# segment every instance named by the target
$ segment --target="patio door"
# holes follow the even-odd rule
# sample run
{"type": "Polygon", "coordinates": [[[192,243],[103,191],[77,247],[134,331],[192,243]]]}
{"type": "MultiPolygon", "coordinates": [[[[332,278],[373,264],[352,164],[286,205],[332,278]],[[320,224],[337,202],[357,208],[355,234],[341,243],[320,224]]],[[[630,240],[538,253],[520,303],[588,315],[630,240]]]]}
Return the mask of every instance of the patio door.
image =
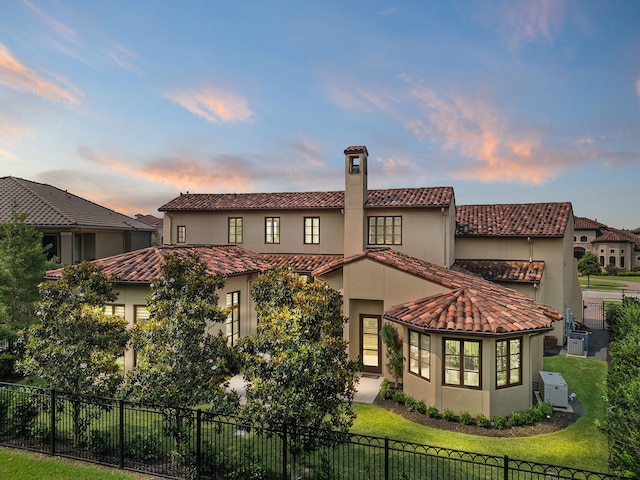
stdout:
{"type": "Polygon", "coordinates": [[[382,369],[381,346],[381,342],[379,333],[381,326],[381,316],[373,315],[360,315],[360,330],[361,334],[360,343],[360,355],[363,360],[363,372],[381,373],[382,369]]]}

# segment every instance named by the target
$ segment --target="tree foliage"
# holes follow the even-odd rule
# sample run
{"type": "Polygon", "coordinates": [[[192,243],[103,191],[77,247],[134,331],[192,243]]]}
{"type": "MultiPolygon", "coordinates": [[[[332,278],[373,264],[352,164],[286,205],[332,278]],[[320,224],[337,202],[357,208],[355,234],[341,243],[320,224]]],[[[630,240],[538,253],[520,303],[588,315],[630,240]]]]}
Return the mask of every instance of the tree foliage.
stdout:
{"type": "Polygon", "coordinates": [[[601,273],[601,267],[597,255],[591,252],[587,252],[577,263],[577,268],[581,275],[584,276],[586,275],[588,279],[588,286],[590,286],[590,275],[596,275],[601,273]]]}
{"type": "Polygon", "coordinates": [[[610,463],[614,470],[625,474],[629,474],[636,478],[640,477],[640,300],[626,297],[621,305],[610,305],[607,309],[607,319],[611,329],[610,360],[607,378],[607,405],[606,422],[602,427],[608,437],[611,452],[610,463]]]}
{"type": "MultiPolygon", "coordinates": [[[[353,421],[354,415],[352,407],[357,377],[358,364],[348,359],[343,333],[345,318],[341,315],[342,298],[338,292],[321,283],[307,283],[292,271],[277,269],[263,274],[253,286],[252,293],[259,316],[257,336],[243,338],[240,349],[243,354],[247,401],[243,412],[260,422],[278,429],[286,427],[295,433],[299,427],[310,427],[314,429],[330,429],[347,432],[353,421]]],[[[301,438],[294,434],[289,436],[289,448],[295,458],[303,451],[319,446],[321,436],[311,435],[301,438]]]]}
{"type": "Polygon", "coordinates": [[[14,211],[10,220],[0,224],[0,326],[4,325],[13,332],[17,332],[31,324],[35,321],[35,303],[39,298],[38,286],[43,280],[44,275],[47,269],[54,268],[58,265],[47,260],[47,251],[51,246],[43,247],[42,242],[42,234],[25,222],[26,214],[19,214],[14,211]]]}
{"type": "Polygon", "coordinates": [[[132,346],[137,352],[137,365],[127,374],[124,392],[128,398],[169,407],[188,407],[211,401],[222,393],[221,384],[234,368],[233,353],[223,335],[209,335],[210,325],[226,321],[227,313],[219,307],[217,291],[224,286],[225,278],[220,274],[212,275],[208,273],[206,265],[194,254],[182,258],[175,253],[166,257],[161,269],[162,275],[153,281],[147,303],[150,314],[148,321],[132,328],[132,346]]]}
{"type": "Polygon", "coordinates": [[[380,336],[386,348],[386,355],[387,361],[386,365],[394,379],[396,388],[397,388],[399,381],[403,378],[404,367],[403,344],[402,339],[397,330],[391,323],[385,323],[380,330],[380,336]]]}

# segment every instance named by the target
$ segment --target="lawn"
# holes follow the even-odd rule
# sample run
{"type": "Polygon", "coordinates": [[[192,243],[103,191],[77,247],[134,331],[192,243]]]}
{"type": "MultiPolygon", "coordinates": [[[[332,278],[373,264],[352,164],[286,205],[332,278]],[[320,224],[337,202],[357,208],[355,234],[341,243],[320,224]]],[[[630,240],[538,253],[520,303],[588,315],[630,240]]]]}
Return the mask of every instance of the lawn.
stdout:
{"type": "Polygon", "coordinates": [[[510,457],[597,471],[606,472],[608,454],[606,437],[596,429],[595,419],[603,419],[605,414],[604,393],[607,366],[604,362],[576,357],[554,356],[545,358],[545,370],[561,373],[568,384],[577,394],[585,412],[580,419],[568,428],[554,433],[530,437],[521,437],[516,441],[512,438],[499,438],[468,435],[426,427],[407,420],[375,405],[356,404],[357,417],[352,431],[363,434],[378,436],[387,436],[408,441],[442,447],[495,455],[509,455],[510,457]]]}

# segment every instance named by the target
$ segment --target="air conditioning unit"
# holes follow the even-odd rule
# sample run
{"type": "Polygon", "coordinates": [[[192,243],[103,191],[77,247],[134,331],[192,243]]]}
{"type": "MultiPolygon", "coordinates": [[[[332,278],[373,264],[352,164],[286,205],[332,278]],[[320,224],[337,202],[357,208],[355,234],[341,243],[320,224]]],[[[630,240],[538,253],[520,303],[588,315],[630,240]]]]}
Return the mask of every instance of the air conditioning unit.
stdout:
{"type": "Polygon", "coordinates": [[[583,356],[585,352],[584,343],[584,338],[569,337],[567,340],[567,353],[570,355],[574,355],[583,356]]]}
{"type": "Polygon", "coordinates": [[[559,373],[540,371],[540,375],[542,379],[543,387],[543,400],[549,403],[555,407],[560,407],[564,408],[568,407],[568,388],[566,383],[563,378],[559,373]]]}

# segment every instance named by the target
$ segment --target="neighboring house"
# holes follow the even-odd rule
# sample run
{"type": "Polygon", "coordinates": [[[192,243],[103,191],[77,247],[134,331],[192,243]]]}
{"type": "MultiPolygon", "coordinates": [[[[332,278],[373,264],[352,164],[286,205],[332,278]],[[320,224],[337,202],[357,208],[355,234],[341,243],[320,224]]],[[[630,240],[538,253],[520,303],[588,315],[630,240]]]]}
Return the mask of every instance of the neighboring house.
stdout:
{"type": "Polygon", "coordinates": [[[587,252],[594,253],[598,258],[601,267],[613,266],[623,270],[629,271],[633,267],[640,267],[640,235],[635,231],[621,230],[609,227],[597,221],[582,217],[575,217],[574,238],[574,257],[579,260],[587,252]]]}
{"type": "MultiPolygon", "coordinates": [[[[117,277],[116,288],[118,295],[117,301],[105,306],[105,313],[112,315],[122,315],[130,326],[148,319],[147,299],[152,281],[161,276],[161,266],[166,255],[173,254],[185,257],[189,254],[197,254],[206,265],[210,274],[221,273],[226,276],[226,283],[222,291],[218,292],[220,307],[230,309],[225,325],[211,325],[209,333],[214,334],[223,333],[232,345],[242,336],[255,334],[257,327],[257,316],[250,292],[251,283],[259,274],[274,267],[259,255],[236,246],[209,246],[199,245],[197,246],[156,246],[97,260],[93,262],[103,267],[105,274],[117,277]]],[[[124,371],[130,370],[136,363],[135,350],[126,350],[124,360],[124,371]]],[[[47,279],[54,280],[60,278],[62,269],[47,272],[47,279]]]]}
{"type": "Polygon", "coordinates": [[[533,385],[540,383],[544,335],[555,335],[558,344],[564,343],[564,328],[563,315],[570,321],[574,312],[581,315],[581,300],[572,250],[573,214],[570,203],[456,207],[453,187],[409,188],[371,190],[367,189],[368,153],[366,147],[358,146],[345,149],[345,191],[235,194],[183,194],[162,206],[165,243],[177,245],[216,244],[240,245],[246,250],[260,254],[273,265],[286,265],[329,284],[342,292],[348,324],[344,333],[349,342],[350,358],[361,358],[365,371],[387,375],[379,331],[383,321],[392,322],[403,334],[406,361],[404,387],[415,397],[439,407],[491,416],[525,409],[531,406],[533,385]],[[470,270],[495,281],[487,281],[470,270]]]}
{"type": "Polygon", "coordinates": [[[139,221],[154,228],[155,229],[152,235],[151,242],[152,240],[152,245],[160,245],[164,244],[162,235],[163,231],[163,219],[156,217],[152,215],[136,214],[135,218],[139,221]]]}
{"type": "Polygon", "coordinates": [[[0,223],[9,220],[14,212],[27,215],[25,222],[43,233],[43,244],[53,246],[49,251],[50,257],[57,256],[63,264],[69,264],[106,257],[150,246],[154,228],[139,221],[49,185],[8,176],[0,178],[0,223]]]}

